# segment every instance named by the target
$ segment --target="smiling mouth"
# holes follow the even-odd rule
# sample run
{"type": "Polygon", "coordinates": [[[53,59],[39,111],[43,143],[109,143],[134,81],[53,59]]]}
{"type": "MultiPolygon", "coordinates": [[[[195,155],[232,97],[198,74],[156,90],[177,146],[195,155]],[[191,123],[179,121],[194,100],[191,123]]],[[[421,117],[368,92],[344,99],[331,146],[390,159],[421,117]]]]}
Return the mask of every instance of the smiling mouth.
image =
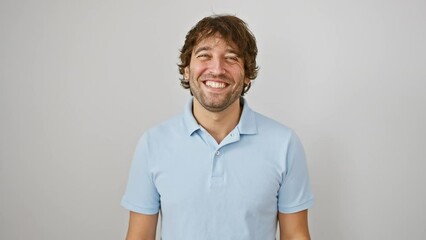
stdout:
{"type": "Polygon", "coordinates": [[[213,81],[205,81],[205,85],[212,88],[218,89],[222,89],[226,87],[227,85],[226,83],[213,81]]]}

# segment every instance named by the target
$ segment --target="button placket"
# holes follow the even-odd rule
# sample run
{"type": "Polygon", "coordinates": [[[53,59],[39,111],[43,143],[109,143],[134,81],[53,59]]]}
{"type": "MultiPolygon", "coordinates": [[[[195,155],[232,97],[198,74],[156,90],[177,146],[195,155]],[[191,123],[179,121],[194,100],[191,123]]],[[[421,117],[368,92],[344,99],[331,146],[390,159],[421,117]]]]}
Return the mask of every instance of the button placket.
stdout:
{"type": "Polygon", "coordinates": [[[224,182],[223,181],[224,170],[223,165],[223,152],[219,151],[221,150],[216,150],[214,154],[213,155],[213,159],[212,164],[213,162],[211,180],[212,184],[216,184],[224,182]]]}

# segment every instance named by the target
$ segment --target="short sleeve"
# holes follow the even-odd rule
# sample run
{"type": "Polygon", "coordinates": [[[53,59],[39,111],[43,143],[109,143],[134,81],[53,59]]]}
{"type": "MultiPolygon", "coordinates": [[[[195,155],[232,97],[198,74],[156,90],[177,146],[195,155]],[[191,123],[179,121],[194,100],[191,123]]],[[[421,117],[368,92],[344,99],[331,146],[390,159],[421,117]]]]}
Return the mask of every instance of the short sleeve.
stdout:
{"type": "Polygon", "coordinates": [[[314,199],[310,185],[308,171],[303,147],[299,139],[293,131],[292,133],[287,147],[286,162],[286,169],[283,175],[282,183],[279,190],[278,197],[278,210],[282,213],[292,213],[301,211],[309,208],[314,204],[314,199]]]}
{"type": "Polygon", "coordinates": [[[123,207],[131,211],[146,214],[155,214],[159,212],[160,206],[160,197],[153,181],[152,172],[150,171],[149,158],[149,146],[148,135],[144,134],[138,143],[136,148],[130,170],[126,191],[122,199],[121,204],[123,207]]]}

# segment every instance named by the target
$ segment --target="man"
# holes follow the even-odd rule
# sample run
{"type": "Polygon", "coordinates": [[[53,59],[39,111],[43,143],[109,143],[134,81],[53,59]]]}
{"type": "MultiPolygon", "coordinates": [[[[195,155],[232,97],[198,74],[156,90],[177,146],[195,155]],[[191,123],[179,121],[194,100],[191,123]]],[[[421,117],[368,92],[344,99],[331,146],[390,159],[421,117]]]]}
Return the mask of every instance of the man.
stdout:
{"type": "Polygon", "coordinates": [[[147,131],[138,143],[131,168],[127,189],[121,204],[130,211],[130,219],[127,240],[154,240],[159,212],[162,216],[162,240],[270,240],[275,239],[277,220],[279,221],[281,239],[310,239],[307,220],[307,210],[313,203],[303,150],[300,142],[292,130],[274,121],[251,110],[243,96],[250,88],[251,81],[256,78],[258,69],[256,62],[257,48],[255,38],[242,20],[234,16],[209,16],[198,22],[188,33],[183,47],[181,51],[179,69],[183,77],[180,82],[184,88],[189,88],[192,97],[183,114],[147,131]]]}

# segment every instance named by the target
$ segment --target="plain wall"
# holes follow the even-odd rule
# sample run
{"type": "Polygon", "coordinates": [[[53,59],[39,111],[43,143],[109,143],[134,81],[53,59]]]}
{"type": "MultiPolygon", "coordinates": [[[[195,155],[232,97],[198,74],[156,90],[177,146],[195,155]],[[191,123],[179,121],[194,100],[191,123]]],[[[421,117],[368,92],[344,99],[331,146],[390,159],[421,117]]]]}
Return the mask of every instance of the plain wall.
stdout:
{"type": "Polygon", "coordinates": [[[215,13],[234,13],[247,22],[258,39],[260,72],[247,97],[252,108],[295,129],[305,146],[316,203],[310,211],[310,228],[313,239],[335,240],[390,239],[422,239],[426,234],[425,222],[426,112],[426,2],[418,0],[300,1],[197,1],[193,0],[175,1],[23,1],[1,0],[0,8],[0,239],[68,240],[83,239],[123,239],[127,228],[128,212],[119,205],[125,186],[130,163],[137,140],[146,129],[182,111],[190,93],[179,86],[178,55],[187,31],[202,17],[215,13]]]}

